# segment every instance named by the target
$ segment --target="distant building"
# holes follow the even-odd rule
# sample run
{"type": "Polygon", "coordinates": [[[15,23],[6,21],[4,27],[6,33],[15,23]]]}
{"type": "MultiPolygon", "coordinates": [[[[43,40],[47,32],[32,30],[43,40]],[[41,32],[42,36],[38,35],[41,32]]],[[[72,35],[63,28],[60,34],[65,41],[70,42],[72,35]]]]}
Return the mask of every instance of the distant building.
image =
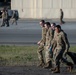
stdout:
{"type": "Polygon", "coordinates": [[[59,18],[60,14],[60,8],[62,8],[64,12],[64,18],[67,18],[72,19],[76,18],[76,0],[11,0],[11,9],[16,10],[20,11],[19,12],[20,19],[21,18],[32,18],[36,19],[45,18],[49,19],[52,18],[59,18]]]}

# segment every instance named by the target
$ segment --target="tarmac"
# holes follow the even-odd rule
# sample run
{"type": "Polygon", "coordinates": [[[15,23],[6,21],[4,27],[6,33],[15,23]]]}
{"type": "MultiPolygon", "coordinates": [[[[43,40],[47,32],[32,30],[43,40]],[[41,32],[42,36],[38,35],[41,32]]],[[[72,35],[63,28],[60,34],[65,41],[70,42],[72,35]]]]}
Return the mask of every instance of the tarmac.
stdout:
{"type": "MultiPolygon", "coordinates": [[[[37,43],[41,38],[41,28],[39,24],[40,19],[19,19],[18,21],[18,25],[13,24],[12,26],[11,22],[12,24],[12,18],[10,21],[10,26],[9,27],[3,26],[5,27],[0,27],[0,44],[3,45],[1,44],[6,44],[11,45],[9,44],[13,45],[11,44],[16,45],[36,45],[37,43]]],[[[76,32],[75,34],[76,30],[76,23],[75,19],[73,20],[69,20],[65,19],[65,21],[66,23],[62,25],[61,26],[63,30],[67,33],[69,40],[71,44],[72,45],[76,45],[76,32]]],[[[59,19],[45,19],[45,21],[49,21],[50,23],[55,22],[57,24],[59,24],[59,19]]],[[[1,18],[0,21],[1,23],[1,18]]]]}
{"type": "Polygon", "coordinates": [[[61,67],[61,72],[56,74],[55,72],[55,74],[50,71],[50,69],[45,69],[35,66],[15,66],[11,67],[0,67],[0,75],[76,75],[76,72],[75,71],[69,72],[66,71],[66,67],[61,67]]]}

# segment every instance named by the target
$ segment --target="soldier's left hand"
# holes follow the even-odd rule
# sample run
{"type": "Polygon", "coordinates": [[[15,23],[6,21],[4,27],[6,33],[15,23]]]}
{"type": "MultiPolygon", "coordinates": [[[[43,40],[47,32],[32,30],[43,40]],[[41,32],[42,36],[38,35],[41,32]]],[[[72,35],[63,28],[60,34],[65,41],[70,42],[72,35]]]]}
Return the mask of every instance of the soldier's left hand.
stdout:
{"type": "Polygon", "coordinates": [[[40,44],[40,40],[37,44],[39,45],[40,44]]]}

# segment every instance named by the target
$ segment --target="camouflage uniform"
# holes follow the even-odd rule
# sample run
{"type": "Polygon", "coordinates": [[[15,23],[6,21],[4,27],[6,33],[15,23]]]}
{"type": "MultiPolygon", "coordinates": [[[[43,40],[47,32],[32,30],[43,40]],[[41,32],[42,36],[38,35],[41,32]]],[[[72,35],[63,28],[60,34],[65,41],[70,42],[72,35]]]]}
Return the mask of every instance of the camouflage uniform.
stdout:
{"type": "Polygon", "coordinates": [[[43,53],[44,47],[46,39],[46,35],[47,29],[44,27],[42,27],[42,39],[40,41],[40,45],[39,45],[37,53],[38,53],[38,57],[40,61],[40,66],[43,62],[44,64],[43,53]]]}
{"type": "Polygon", "coordinates": [[[18,18],[18,14],[17,11],[13,11],[13,15],[12,16],[13,20],[12,24],[15,23],[16,23],[17,26],[17,21],[19,17],[18,18]]]}
{"type": "Polygon", "coordinates": [[[2,25],[0,26],[5,26],[6,23],[8,27],[9,25],[8,19],[8,15],[7,11],[4,10],[2,13],[2,25]]]}
{"type": "MultiPolygon", "coordinates": [[[[68,41],[66,33],[65,33],[62,29],[60,33],[55,33],[53,41],[53,43],[56,42],[56,47],[53,53],[54,58],[53,56],[55,63],[55,67],[58,67],[58,71],[60,67],[60,60],[62,60],[62,62],[66,64],[66,65],[70,67],[69,71],[71,71],[71,70],[73,66],[73,64],[72,63],[67,61],[65,58],[65,54],[67,53],[70,46],[68,41]]],[[[55,72],[57,72],[56,70],[55,72]]]]}
{"type": "MultiPolygon", "coordinates": [[[[70,46],[69,42],[67,38],[67,34],[63,30],[61,30],[61,34],[60,35],[65,35],[63,37],[61,37],[62,40],[62,44],[60,43],[61,46],[61,48],[59,47],[57,48],[57,45],[58,43],[57,43],[57,38],[56,38],[58,35],[55,31],[54,36],[55,39],[53,39],[53,43],[52,43],[54,45],[53,47],[55,47],[53,48],[54,51],[53,51],[53,58],[55,62],[55,66],[59,66],[61,64],[58,62],[57,64],[56,61],[59,61],[59,60],[65,64],[70,67],[69,71],[71,71],[72,68],[73,66],[73,64],[72,63],[67,61],[67,59],[66,59],[66,54],[68,51],[70,46]],[[60,49],[62,49],[60,50],[60,49]],[[56,40],[55,39],[56,39],[56,40]],[[61,51],[62,50],[62,51],[61,51]],[[61,60],[60,59],[61,59],[61,60]]],[[[52,70],[55,70],[55,68],[52,69],[52,70]]],[[[60,42],[60,40],[58,42],[60,42]]],[[[60,38],[60,36],[59,37],[60,38]]]]}
{"type": "Polygon", "coordinates": [[[53,38],[53,33],[51,28],[49,28],[46,35],[46,39],[45,52],[45,56],[46,62],[47,64],[50,60],[51,61],[50,49],[48,48],[51,46],[51,42],[53,38]]]}
{"type": "Polygon", "coordinates": [[[45,64],[44,68],[51,68],[52,67],[51,54],[50,50],[51,42],[53,38],[53,33],[51,28],[49,28],[46,35],[46,39],[45,50],[45,56],[46,66],[45,64]]]}
{"type": "Polygon", "coordinates": [[[59,69],[60,65],[60,61],[62,58],[64,51],[65,51],[64,44],[65,42],[66,48],[67,51],[68,47],[67,41],[65,37],[65,35],[63,31],[60,31],[60,33],[55,33],[54,39],[53,40],[53,44],[56,40],[57,45],[53,53],[55,63],[55,67],[58,67],[59,69]]]}
{"type": "Polygon", "coordinates": [[[66,23],[63,21],[64,13],[62,9],[60,9],[60,10],[60,23],[62,24],[66,23]]]}
{"type": "MultiPolygon", "coordinates": [[[[61,60],[63,63],[67,65],[69,69],[67,70],[71,72],[73,67],[73,63],[68,61],[67,59],[67,55],[66,57],[68,51],[70,47],[69,40],[68,42],[67,34],[64,32],[67,45],[65,46],[64,44],[64,50],[65,50],[63,54],[63,56],[61,60]]],[[[63,31],[63,30],[62,29],[62,31],[63,31]]]]}

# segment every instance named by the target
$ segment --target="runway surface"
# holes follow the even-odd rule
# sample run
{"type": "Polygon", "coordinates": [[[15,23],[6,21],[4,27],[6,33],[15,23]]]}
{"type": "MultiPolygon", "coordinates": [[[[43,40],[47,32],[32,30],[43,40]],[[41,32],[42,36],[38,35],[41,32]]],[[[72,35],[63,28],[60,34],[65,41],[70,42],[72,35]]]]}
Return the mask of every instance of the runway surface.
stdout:
{"type": "MultiPolygon", "coordinates": [[[[5,27],[7,26],[1,27],[0,28],[0,45],[36,45],[37,41],[39,41],[41,38],[41,28],[39,24],[39,20],[19,20],[18,23],[18,25],[13,24],[12,26],[10,21],[10,27],[5,27]]],[[[63,25],[61,25],[62,29],[65,30],[66,34],[67,33],[69,41],[71,45],[76,45],[76,22],[67,22],[63,25]]],[[[60,22],[56,22],[57,24],[60,22]]],[[[1,23],[1,19],[0,21],[1,23]]],[[[48,19],[47,21],[49,21],[48,19]]],[[[52,22],[51,20],[50,22],[52,22]]]]}

